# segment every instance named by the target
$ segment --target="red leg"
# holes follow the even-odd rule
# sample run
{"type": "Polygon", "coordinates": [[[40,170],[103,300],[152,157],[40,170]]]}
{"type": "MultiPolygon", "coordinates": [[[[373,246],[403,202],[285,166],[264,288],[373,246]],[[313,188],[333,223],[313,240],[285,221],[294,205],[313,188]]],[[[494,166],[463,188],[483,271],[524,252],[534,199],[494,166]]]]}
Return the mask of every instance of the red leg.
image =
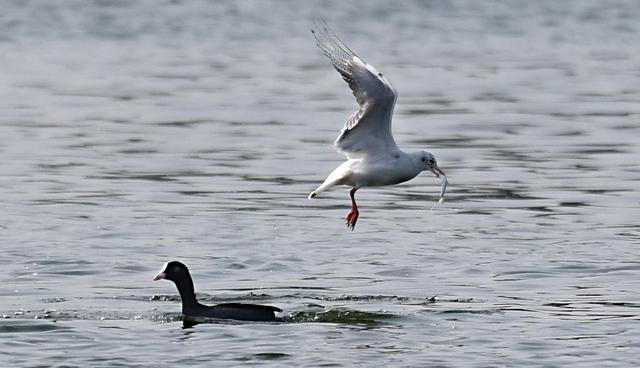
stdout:
{"type": "Polygon", "coordinates": [[[359,213],[356,202],[354,197],[355,193],[358,189],[357,187],[353,187],[350,191],[351,205],[352,205],[351,212],[346,216],[345,220],[347,227],[351,229],[353,231],[355,227],[357,220],[359,216],[359,213]]]}

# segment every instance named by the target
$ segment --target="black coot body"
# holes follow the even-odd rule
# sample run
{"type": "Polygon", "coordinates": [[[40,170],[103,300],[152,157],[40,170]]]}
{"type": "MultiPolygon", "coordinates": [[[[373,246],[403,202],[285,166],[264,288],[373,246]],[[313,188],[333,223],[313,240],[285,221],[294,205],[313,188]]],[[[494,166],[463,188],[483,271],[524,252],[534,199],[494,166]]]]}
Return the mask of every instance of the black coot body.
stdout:
{"type": "Polygon", "coordinates": [[[278,321],[275,312],[281,312],[281,309],[270,306],[249,304],[233,303],[226,303],[213,306],[207,306],[202,304],[197,301],[194,290],[194,285],[188,269],[183,263],[176,261],[165,263],[164,269],[155,276],[154,280],[166,279],[175,283],[181,297],[182,303],[182,314],[187,317],[230,319],[248,321],[278,321]]]}

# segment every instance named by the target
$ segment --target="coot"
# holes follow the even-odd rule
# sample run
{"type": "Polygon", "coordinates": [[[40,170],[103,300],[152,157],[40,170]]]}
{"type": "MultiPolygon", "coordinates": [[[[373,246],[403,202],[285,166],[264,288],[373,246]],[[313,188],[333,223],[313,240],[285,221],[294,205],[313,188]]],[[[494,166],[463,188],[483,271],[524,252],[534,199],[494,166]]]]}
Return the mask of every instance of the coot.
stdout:
{"type": "Polygon", "coordinates": [[[165,264],[163,268],[154,278],[154,280],[166,279],[174,282],[179,292],[182,302],[182,313],[185,317],[229,319],[248,321],[278,321],[275,312],[282,312],[279,308],[270,306],[249,304],[231,303],[225,303],[212,306],[206,306],[198,302],[195,295],[193,282],[187,266],[180,262],[176,261],[172,261],[165,264]]]}

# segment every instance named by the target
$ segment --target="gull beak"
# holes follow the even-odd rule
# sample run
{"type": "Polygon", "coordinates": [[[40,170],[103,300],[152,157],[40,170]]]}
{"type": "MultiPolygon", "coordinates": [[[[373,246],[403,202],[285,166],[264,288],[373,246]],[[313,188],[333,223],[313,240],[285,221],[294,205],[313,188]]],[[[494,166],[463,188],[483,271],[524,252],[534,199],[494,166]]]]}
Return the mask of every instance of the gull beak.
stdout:
{"type": "Polygon", "coordinates": [[[434,167],[436,168],[432,169],[433,173],[437,176],[436,177],[440,178],[441,175],[446,177],[445,173],[438,167],[434,167]]]}
{"type": "Polygon", "coordinates": [[[445,174],[440,168],[436,166],[433,170],[432,168],[433,173],[440,179],[441,186],[440,197],[438,203],[442,203],[444,200],[444,196],[445,192],[448,182],[447,178],[445,174]]]}
{"type": "Polygon", "coordinates": [[[163,272],[159,272],[153,279],[155,281],[162,279],[164,279],[166,276],[167,275],[163,272]]]}

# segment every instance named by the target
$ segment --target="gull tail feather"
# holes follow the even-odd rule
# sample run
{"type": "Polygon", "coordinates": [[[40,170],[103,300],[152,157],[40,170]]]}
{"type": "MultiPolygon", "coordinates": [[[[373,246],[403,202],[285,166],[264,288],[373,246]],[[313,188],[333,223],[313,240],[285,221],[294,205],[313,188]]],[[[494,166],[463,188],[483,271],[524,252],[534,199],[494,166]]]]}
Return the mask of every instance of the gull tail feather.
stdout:
{"type": "Polygon", "coordinates": [[[352,173],[351,166],[353,161],[345,161],[339,166],[331,172],[321,185],[317,187],[314,191],[310,193],[308,197],[309,199],[313,198],[320,193],[334,186],[343,185],[347,183],[349,178],[352,173]]]}
{"type": "Polygon", "coordinates": [[[314,198],[320,193],[328,188],[330,186],[326,186],[323,184],[317,188],[309,194],[308,199],[312,199],[314,198]]]}
{"type": "Polygon", "coordinates": [[[308,199],[310,199],[314,198],[320,193],[338,184],[339,179],[335,181],[331,180],[326,180],[326,181],[322,183],[322,184],[309,194],[308,199]]]}

